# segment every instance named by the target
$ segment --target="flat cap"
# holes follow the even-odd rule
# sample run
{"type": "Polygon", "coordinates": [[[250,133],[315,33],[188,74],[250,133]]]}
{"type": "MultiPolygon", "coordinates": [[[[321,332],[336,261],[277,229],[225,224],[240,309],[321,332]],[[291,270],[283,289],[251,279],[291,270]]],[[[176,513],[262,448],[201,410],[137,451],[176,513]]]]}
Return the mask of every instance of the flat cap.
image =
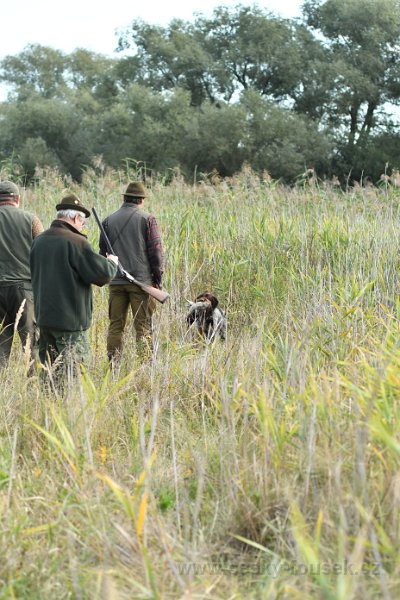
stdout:
{"type": "Polygon", "coordinates": [[[19,196],[20,193],[17,185],[10,181],[5,180],[0,182],[0,199],[2,195],[3,196],[10,197],[19,196]]]}
{"type": "Polygon", "coordinates": [[[91,213],[89,209],[88,209],[82,205],[80,200],[75,194],[71,193],[62,198],[60,203],[56,205],[57,211],[66,210],[75,210],[84,213],[86,217],[90,217],[91,213]]]}

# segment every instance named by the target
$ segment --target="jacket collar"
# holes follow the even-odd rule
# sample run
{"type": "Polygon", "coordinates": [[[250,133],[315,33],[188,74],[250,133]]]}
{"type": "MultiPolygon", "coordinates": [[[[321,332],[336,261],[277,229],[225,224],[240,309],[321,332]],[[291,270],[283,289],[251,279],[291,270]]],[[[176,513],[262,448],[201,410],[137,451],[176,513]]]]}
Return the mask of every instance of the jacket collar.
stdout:
{"type": "Polygon", "coordinates": [[[126,208],[130,210],[135,209],[133,210],[138,210],[143,207],[140,207],[136,204],[135,203],[123,202],[121,206],[121,208],[126,208]]]}
{"type": "Polygon", "coordinates": [[[6,200],[1,202],[0,203],[0,208],[4,206],[12,206],[16,208],[18,208],[18,206],[15,202],[15,201],[10,200],[6,200]]]}
{"type": "Polygon", "coordinates": [[[67,222],[63,220],[59,219],[55,219],[51,224],[51,228],[55,228],[66,229],[72,232],[85,238],[87,238],[87,236],[81,232],[79,231],[73,226],[67,222]]]}

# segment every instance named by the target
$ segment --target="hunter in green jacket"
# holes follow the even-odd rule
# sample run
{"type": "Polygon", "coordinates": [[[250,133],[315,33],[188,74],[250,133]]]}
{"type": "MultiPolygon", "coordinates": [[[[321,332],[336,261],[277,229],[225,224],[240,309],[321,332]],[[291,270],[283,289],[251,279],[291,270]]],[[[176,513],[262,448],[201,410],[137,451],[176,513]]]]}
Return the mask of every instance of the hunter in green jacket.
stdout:
{"type": "Polygon", "coordinates": [[[30,248],[33,240],[43,231],[43,227],[38,217],[20,208],[20,192],[18,186],[10,181],[0,181],[0,330],[0,367],[7,364],[11,353],[15,328],[17,328],[24,349],[31,352],[32,358],[35,358],[37,351],[36,345],[37,333],[34,318],[34,307],[29,262],[30,248]]]}
{"type": "Polygon", "coordinates": [[[111,281],[116,274],[118,261],[117,257],[110,255],[105,258],[96,253],[92,248],[85,235],[81,233],[86,218],[90,216],[90,211],[81,204],[79,199],[73,194],[68,194],[57,206],[57,218],[52,223],[50,228],[37,237],[33,242],[30,255],[30,261],[36,320],[40,330],[39,349],[39,356],[42,363],[53,362],[60,355],[70,351],[77,362],[84,362],[89,352],[89,340],[88,331],[92,322],[92,292],[91,285],[103,286],[111,281]]]}

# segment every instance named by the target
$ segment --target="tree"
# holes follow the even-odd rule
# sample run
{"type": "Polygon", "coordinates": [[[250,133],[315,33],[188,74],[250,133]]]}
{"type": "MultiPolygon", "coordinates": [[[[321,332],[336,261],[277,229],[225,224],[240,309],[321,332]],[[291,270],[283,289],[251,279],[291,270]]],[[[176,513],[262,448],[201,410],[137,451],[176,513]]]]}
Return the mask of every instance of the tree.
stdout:
{"type": "Polygon", "coordinates": [[[320,131],[316,123],[307,117],[277,106],[270,101],[260,97],[254,90],[249,90],[242,95],[240,104],[246,110],[247,137],[242,140],[247,155],[246,160],[256,170],[260,172],[265,170],[275,179],[281,179],[287,182],[293,181],[302,173],[309,169],[315,170],[318,174],[327,173],[329,169],[329,161],[332,151],[332,141],[326,133],[320,131]]]}
{"type": "Polygon", "coordinates": [[[203,173],[208,174],[216,170],[222,177],[231,176],[240,170],[247,155],[243,142],[246,138],[247,127],[245,110],[238,104],[231,105],[222,101],[218,106],[209,102],[205,102],[200,109],[192,110],[190,116],[182,125],[180,133],[179,156],[183,172],[192,179],[195,173],[203,173]]]}
{"type": "Polygon", "coordinates": [[[204,47],[212,58],[212,74],[220,94],[227,100],[234,99],[236,92],[254,88],[263,96],[282,98],[287,94],[287,80],[290,74],[297,70],[297,62],[295,57],[291,26],[287,20],[280,19],[257,7],[245,7],[239,5],[232,9],[221,7],[215,9],[211,20],[200,16],[195,23],[198,30],[202,32],[204,47]],[[288,52],[294,60],[294,66],[287,58],[288,52]]]}
{"type": "Polygon", "coordinates": [[[335,74],[327,48],[321,42],[305,25],[296,23],[292,28],[292,43],[285,51],[286,64],[278,71],[282,81],[281,86],[286,93],[291,102],[291,106],[295,112],[305,115],[325,125],[327,124],[326,111],[332,95],[332,83],[335,74]]]}
{"type": "Polygon", "coordinates": [[[338,132],[345,131],[347,156],[351,155],[353,147],[365,144],[371,132],[379,123],[379,113],[387,102],[398,103],[400,96],[400,0],[327,0],[323,3],[319,0],[307,0],[302,7],[307,24],[321,36],[323,36],[327,50],[327,59],[331,65],[330,71],[332,78],[330,99],[326,106],[330,122],[338,132]]]}
{"type": "Polygon", "coordinates": [[[17,92],[19,99],[24,99],[33,92],[47,98],[59,97],[64,93],[66,86],[64,75],[66,64],[66,57],[61,51],[35,44],[30,44],[19,54],[15,56],[7,56],[0,62],[0,81],[3,81],[10,85],[17,92]]]}
{"type": "Polygon", "coordinates": [[[78,113],[73,106],[57,99],[47,100],[36,94],[30,97],[28,101],[2,106],[0,116],[0,155],[5,158],[16,154],[23,158],[23,165],[27,171],[31,170],[33,164],[41,166],[49,166],[41,161],[51,157],[51,165],[59,165],[62,172],[69,173],[76,179],[80,179],[83,164],[89,164],[92,154],[89,141],[86,135],[85,120],[83,115],[78,113]],[[28,150],[33,154],[28,158],[28,150]]]}
{"type": "Polygon", "coordinates": [[[319,175],[351,175],[356,179],[366,175],[376,176],[383,159],[395,169],[398,139],[385,114],[389,106],[400,102],[400,0],[306,0],[303,5],[303,20],[284,20],[255,6],[218,7],[210,18],[199,14],[193,24],[175,19],[166,27],[153,26],[136,19],[120,38],[120,49],[131,50],[131,56],[112,59],[79,48],[70,55],[37,45],[29,45],[16,57],[6,57],[0,64],[0,79],[12,88],[8,100],[0,106],[0,158],[17,153],[28,170],[37,162],[47,161],[79,179],[83,164],[89,165],[93,156],[102,155],[107,165],[118,167],[128,158],[147,163],[148,167],[161,173],[179,166],[184,174],[192,179],[194,173],[217,171],[222,175],[231,175],[246,162],[259,171],[268,170],[273,177],[292,181],[307,168],[315,168],[319,175]]]}
{"type": "Polygon", "coordinates": [[[298,44],[294,37],[292,24],[256,7],[244,7],[239,5],[232,9],[221,7],[215,9],[212,18],[198,16],[194,24],[175,19],[166,28],[147,24],[140,20],[133,21],[130,27],[120,37],[119,46],[120,50],[133,49],[134,55],[125,62],[124,75],[130,74],[132,82],[137,82],[160,91],[181,88],[191,92],[191,105],[198,106],[207,99],[212,102],[237,100],[237,92],[252,88],[257,90],[261,95],[282,99],[287,97],[288,91],[293,89],[298,81],[301,64],[298,54],[298,44]]]}
{"type": "Polygon", "coordinates": [[[119,91],[116,68],[118,61],[84,49],[77,49],[72,54],[67,57],[66,63],[67,73],[66,75],[69,86],[76,91],[84,91],[90,94],[103,104],[108,104],[114,100],[118,95],[119,91]]]}
{"type": "Polygon", "coordinates": [[[192,105],[197,106],[206,99],[214,100],[213,86],[209,76],[212,58],[207,53],[201,36],[194,25],[175,19],[166,28],[147,24],[140,20],[133,21],[128,31],[121,35],[119,43],[119,50],[133,47],[136,52],[134,63],[130,62],[126,63],[128,67],[134,64],[133,81],[148,86],[155,90],[171,90],[179,87],[190,92],[192,105]]]}

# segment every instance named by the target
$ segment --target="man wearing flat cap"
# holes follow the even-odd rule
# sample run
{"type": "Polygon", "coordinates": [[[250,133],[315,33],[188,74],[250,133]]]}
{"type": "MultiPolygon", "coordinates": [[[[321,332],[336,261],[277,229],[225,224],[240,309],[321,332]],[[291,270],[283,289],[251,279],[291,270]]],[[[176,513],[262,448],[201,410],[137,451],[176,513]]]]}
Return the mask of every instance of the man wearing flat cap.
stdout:
{"type": "MultiPolygon", "coordinates": [[[[121,261],[125,269],[140,282],[161,288],[163,273],[163,250],[158,225],[154,216],[143,210],[146,193],[144,185],[140,182],[131,182],[123,194],[123,205],[103,221],[103,226],[111,245],[121,261]]],[[[109,288],[109,316],[110,320],[107,341],[107,353],[110,361],[121,354],[122,348],[122,338],[127,319],[129,308],[131,309],[136,336],[137,347],[140,355],[145,357],[150,355],[152,347],[152,318],[155,308],[155,300],[136,285],[128,282],[118,273],[111,282],[109,288]]],[[[101,255],[105,256],[107,251],[106,242],[101,234],[99,243],[101,255]]]]}
{"type": "Polygon", "coordinates": [[[116,256],[110,254],[105,258],[97,254],[90,245],[86,237],[81,231],[86,220],[91,214],[75,194],[70,193],[65,195],[56,207],[57,215],[50,228],[35,239],[32,245],[30,260],[35,306],[36,319],[40,329],[39,356],[42,364],[53,363],[61,354],[64,364],[70,355],[75,362],[84,362],[89,354],[89,330],[92,320],[92,284],[102,287],[116,275],[118,260],[116,256]]]}
{"type": "Polygon", "coordinates": [[[0,181],[0,321],[2,325],[0,335],[0,364],[5,365],[8,361],[11,352],[14,330],[16,325],[22,343],[25,348],[27,343],[31,350],[35,350],[35,331],[33,299],[29,259],[30,249],[33,240],[43,231],[43,227],[37,216],[19,208],[20,198],[20,192],[18,186],[10,181],[0,181]]]}

